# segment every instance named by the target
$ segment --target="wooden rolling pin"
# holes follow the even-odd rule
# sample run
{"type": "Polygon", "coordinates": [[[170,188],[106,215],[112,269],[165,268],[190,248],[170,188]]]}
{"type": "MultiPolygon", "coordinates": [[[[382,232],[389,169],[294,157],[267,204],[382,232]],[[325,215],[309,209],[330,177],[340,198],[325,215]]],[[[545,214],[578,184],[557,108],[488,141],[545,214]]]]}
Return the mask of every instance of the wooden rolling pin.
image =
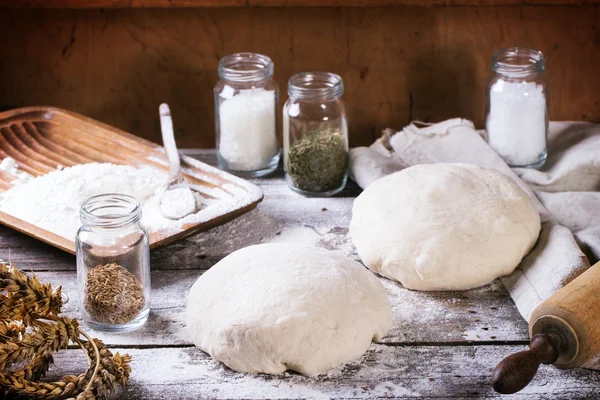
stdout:
{"type": "Polygon", "coordinates": [[[492,373],[492,386],[498,393],[511,394],[520,391],[533,379],[541,363],[552,364],[558,368],[567,369],[579,367],[600,351],[600,261],[577,278],[561,289],[541,304],[533,311],[529,323],[531,341],[529,350],[516,353],[507,357],[499,363],[492,373]]]}

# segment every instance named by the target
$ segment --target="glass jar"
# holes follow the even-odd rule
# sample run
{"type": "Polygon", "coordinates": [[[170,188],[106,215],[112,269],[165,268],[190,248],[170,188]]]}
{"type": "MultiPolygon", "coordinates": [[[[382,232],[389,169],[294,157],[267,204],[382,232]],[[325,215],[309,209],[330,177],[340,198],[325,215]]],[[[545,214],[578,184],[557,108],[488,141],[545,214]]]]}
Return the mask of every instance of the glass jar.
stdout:
{"type": "Polygon", "coordinates": [[[134,329],[144,324],[148,317],[150,308],[150,290],[149,240],[147,234],[140,224],[142,210],[138,201],[132,197],[120,194],[105,194],[92,197],[82,204],[80,214],[82,225],[76,237],[77,273],[80,308],[86,322],[92,329],[115,331],[134,329]]]}
{"type": "Polygon", "coordinates": [[[324,72],[307,72],[297,74],[291,77],[288,83],[288,92],[289,98],[285,104],[283,111],[284,143],[284,167],[287,184],[293,190],[302,194],[317,196],[330,196],[344,189],[348,175],[348,123],[345,104],[341,98],[344,90],[342,78],[336,74],[324,72]]]}
{"type": "Polygon", "coordinates": [[[274,66],[270,58],[263,55],[252,53],[236,53],[220,59],[218,70],[220,80],[214,88],[216,143],[217,152],[220,168],[242,177],[249,178],[264,176],[274,171],[279,164],[280,151],[277,133],[277,110],[279,102],[279,87],[273,79],[274,66]]]}
{"type": "Polygon", "coordinates": [[[545,60],[543,54],[539,51],[527,48],[513,47],[496,51],[492,58],[491,66],[493,73],[488,82],[487,89],[486,128],[486,137],[488,144],[512,167],[520,167],[539,168],[545,163],[548,152],[548,121],[549,85],[544,73],[545,67],[545,60]]]}

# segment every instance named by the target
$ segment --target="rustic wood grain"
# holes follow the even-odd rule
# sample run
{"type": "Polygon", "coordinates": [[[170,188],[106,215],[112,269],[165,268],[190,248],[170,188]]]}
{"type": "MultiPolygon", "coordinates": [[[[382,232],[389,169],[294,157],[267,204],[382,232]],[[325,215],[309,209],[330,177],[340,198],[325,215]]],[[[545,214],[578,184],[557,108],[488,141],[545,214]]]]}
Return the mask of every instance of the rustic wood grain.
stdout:
{"type": "MultiPolygon", "coordinates": [[[[321,399],[354,398],[358,399],[371,398],[505,398],[492,391],[489,381],[491,371],[496,362],[508,353],[524,349],[524,346],[394,346],[372,345],[367,353],[358,360],[334,369],[316,378],[308,378],[290,373],[274,376],[240,374],[227,369],[196,348],[127,349],[115,348],[114,351],[125,352],[132,356],[132,374],[129,385],[116,396],[120,398],[145,399],[187,399],[200,398],[223,399],[297,399],[316,398],[321,399]]],[[[525,390],[510,398],[517,399],[596,399],[600,382],[600,373],[582,369],[564,371],[548,366],[542,366],[537,376],[525,390]]],[[[81,371],[86,360],[76,349],[59,353],[55,359],[56,368],[52,370],[55,375],[81,371]]]]}
{"type": "Polygon", "coordinates": [[[561,356],[555,363],[562,368],[575,368],[580,366],[596,355],[600,353],[600,318],[598,318],[598,310],[600,310],[600,262],[598,262],[535,308],[530,317],[531,334],[534,339],[536,334],[543,334],[547,328],[542,328],[544,317],[551,317],[560,318],[563,322],[555,325],[558,331],[561,327],[565,330],[572,329],[575,335],[577,344],[563,345],[574,353],[572,357],[564,356],[568,352],[563,350],[561,356]]]}
{"type": "MultiPolygon", "coordinates": [[[[55,108],[33,107],[13,110],[0,113],[0,157],[13,157],[22,170],[34,176],[40,176],[56,170],[58,166],[67,167],[84,162],[99,162],[129,165],[136,167],[149,166],[163,170],[167,179],[169,168],[163,148],[153,143],[78,114],[55,108]],[[79,156],[71,158],[74,153],[79,156]]],[[[211,193],[217,188],[226,196],[221,210],[202,221],[183,224],[178,230],[165,229],[150,233],[149,237],[151,249],[159,248],[195,232],[204,231],[227,222],[252,209],[262,200],[262,191],[252,184],[191,158],[182,157],[182,173],[189,184],[194,186],[205,197],[216,199],[211,193]]],[[[8,214],[0,211],[0,223],[70,253],[75,254],[75,242],[69,238],[65,238],[8,214]]],[[[3,173],[0,177],[4,188],[11,187],[15,178],[3,173]]]]}
{"type": "MultiPolygon", "coordinates": [[[[151,253],[151,262],[154,299],[149,323],[134,336],[100,334],[101,338],[114,345],[151,344],[188,344],[184,330],[186,296],[173,296],[173,293],[186,293],[201,273],[235,250],[258,243],[277,239],[289,232],[316,230],[312,241],[326,248],[342,250],[348,256],[359,259],[346,237],[346,229],[350,221],[353,197],[331,198],[305,198],[288,189],[280,173],[272,177],[255,181],[263,190],[266,199],[254,210],[236,220],[206,232],[195,235],[151,253]],[[156,338],[156,332],[161,332],[160,338],[156,338]]],[[[387,343],[422,342],[479,342],[526,341],[528,336],[526,323],[519,315],[508,294],[498,282],[482,288],[460,293],[445,292],[429,293],[409,291],[386,279],[382,279],[394,305],[394,327],[383,341],[387,343]],[[428,328],[433,321],[442,328],[443,334],[428,328]],[[417,318],[423,323],[416,327],[405,322],[417,318]]],[[[0,226],[0,258],[10,259],[22,269],[35,271],[41,279],[62,286],[71,299],[65,309],[78,315],[74,257],[66,254],[9,229],[0,226]]],[[[187,151],[210,165],[216,162],[214,151],[187,151]]],[[[360,190],[350,184],[345,193],[354,197],[360,190]]]]}
{"type": "MultiPolygon", "coordinates": [[[[289,231],[300,228],[315,230],[315,237],[331,241],[345,239],[345,230],[349,225],[353,200],[360,190],[353,182],[349,182],[346,188],[335,198],[307,198],[287,189],[281,168],[276,173],[266,178],[250,181],[260,187],[265,197],[257,209],[237,218],[236,220],[202,233],[190,236],[151,253],[152,268],[157,270],[188,269],[206,269],[233,251],[289,231]]],[[[62,271],[75,269],[74,258],[32,238],[27,237],[13,230],[0,226],[0,258],[8,259],[9,253],[13,262],[34,271],[62,271]]],[[[210,165],[215,165],[217,162],[214,150],[189,150],[184,153],[210,165]]],[[[353,258],[359,257],[354,253],[353,258]]]]}
{"type": "MultiPolygon", "coordinates": [[[[528,327],[526,322],[521,318],[507,292],[498,281],[478,289],[461,292],[422,292],[410,291],[387,279],[380,278],[388,292],[393,308],[393,323],[388,335],[380,342],[389,345],[442,343],[453,344],[484,343],[528,343],[528,327]],[[430,329],[435,324],[436,330],[430,329]]],[[[187,295],[191,287],[204,271],[198,270],[152,271],[152,296],[151,313],[147,324],[133,333],[127,335],[102,332],[92,332],[108,344],[117,346],[154,345],[192,345],[185,327],[187,295]]],[[[37,276],[44,282],[50,282],[55,287],[61,286],[70,299],[63,310],[66,314],[82,320],[78,309],[76,272],[38,272],[37,276]]]]}
{"type": "Polygon", "coordinates": [[[551,5],[559,6],[566,5],[600,4],[600,0],[0,0],[0,7],[21,8],[31,7],[36,8],[185,8],[208,7],[370,7],[393,6],[419,6],[423,7],[436,6],[478,6],[551,5]]]}
{"type": "MultiPolygon", "coordinates": [[[[262,186],[268,196],[258,209],[238,218],[233,222],[180,240],[161,249],[151,252],[151,261],[154,269],[206,269],[231,252],[243,247],[259,242],[265,238],[274,236],[281,232],[302,228],[309,230],[316,229],[321,233],[315,232],[315,236],[324,235],[340,238],[344,236],[346,232],[335,228],[347,229],[353,198],[316,199],[294,198],[298,195],[281,196],[269,195],[273,192],[288,192],[289,188],[281,186],[277,191],[274,186],[262,186]]],[[[36,240],[25,236],[8,228],[0,227],[0,257],[7,259],[10,251],[12,261],[35,271],[48,270],[49,266],[54,270],[74,270],[75,266],[73,257],[36,240]]]]}
{"type": "MultiPolygon", "coordinates": [[[[508,294],[498,281],[478,289],[461,292],[412,292],[386,279],[381,279],[389,294],[394,309],[392,329],[379,345],[374,343],[363,357],[313,379],[289,373],[278,376],[253,376],[232,372],[191,345],[185,329],[187,290],[204,271],[230,252],[250,244],[281,239],[314,240],[321,246],[338,250],[353,258],[357,257],[345,234],[353,197],[322,199],[303,198],[287,189],[280,174],[257,181],[266,195],[265,201],[255,210],[223,226],[201,233],[152,253],[152,309],[148,323],[137,331],[118,334],[90,331],[93,335],[104,340],[116,351],[133,355],[133,374],[129,385],[113,398],[151,399],[244,398],[251,399],[354,398],[501,398],[491,390],[489,381],[492,368],[505,356],[526,348],[528,336],[526,323],[520,316],[508,294]]],[[[74,257],[7,228],[0,226],[0,257],[6,259],[10,257],[16,265],[26,270],[34,269],[41,280],[62,286],[70,298],[64,309],[67,315],[80,318],[77,303],[74,257]]],[[[543,365],[530,387],[510,398],[543,399],[595,399],[600,382],[600,373],[582,369],[564,371],[543,365]]],[[[57,353],[51,373],[55,376],[82,371],[86,361],[79,349],[57,353]]],[[[214,151],[188,151],[193,155],[210,164],[216,163],[214,151]]],[[[354,185],[345,190],[346,196],[355,196],[359,191],[354,185]]]]}
{"type": "Polygon", "coordinates": [[[589,4],[580,6],[421,7],[313,8],[208,8],[186,9],[44,10],[5,9],[0,12],[0,35],[5,39],[0,47],[0,108],[45,104],[71,109],[156,142],[161,142],[156,107],[163,102],[169,102],[173,113],[178,144],[183,147],[215,147],[212,89],[217,81],[217,63],[222,56],[239,51],[254,51],[269,55],[275,63],[275,77],[281,88],[282,104],[286,97],[287,80],[294,73],[315,69],[340,73],[346,86],[345,99],[349,109],[351,145],[370,144],[384,127],[400,128],[412,120],[434,121],[458,116],[474,120],[479,127],[483,127],[485,87],[492,52],[498,48],[516,45],[538,48],[546,54],[551,88],[550,117],[555,120],[583,120],[600,122],[600,5],[589,4]]]}

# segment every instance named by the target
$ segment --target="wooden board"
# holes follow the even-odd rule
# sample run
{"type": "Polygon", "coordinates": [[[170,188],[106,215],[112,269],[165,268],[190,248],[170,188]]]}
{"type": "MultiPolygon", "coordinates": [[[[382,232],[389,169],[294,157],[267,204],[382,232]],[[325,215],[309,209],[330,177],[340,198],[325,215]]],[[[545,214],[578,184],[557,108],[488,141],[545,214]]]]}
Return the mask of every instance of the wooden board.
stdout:
{"type": "MultiPolygon", "coordinates": [[[[168,162],[163,148],[153,143],[78,114],[55,108],[31,107],[0,113],[0,158],[11,157],[15,159],[20,169],[34,176],[39,176],[56,170],[58,165],[66,167],[84,163],[99,162],[129,165],[136,167],[149,166],[162,170],[168,175],[168,162]]],[[[183,224],[177,231],[159,230],[150,234],[150,249],[159,248],[197,231],[203,231],[224,223],[254,208],[262,199],[262,191],[254,185],[189,157],[182,157],[182,171],[188,183],[197,186],[204,196],[216,201],[219,205],[218,212],[211,212],[211,204],[197,214],[206,213],[207,217],[202,221],[183,224]],[[223,199],[213,197],[212,193],[223,193],[223,199]]],[[[73,254],[75,253],[75,243],[71,240],[60,236],[8,214],[0,211],[0,223],[73,254]]],[[[12,187],[13,175],[2,173],[0,177],[0,193],[12,187]]]]}
{"type": "Polygon", "coordinates": [[[367,7],[408,5],[413,6],[490,6],[513,5],[580,5],[600,2],[599,0],[0,0],[0,7],[20,8],[25,7],[48,8],[175,8],[214,7],[346,7],[367,7]]]}
{"type": "MultiPolygon", "coordinates": [[[[462,292],[418,292],[408,290],[386,279],[381,278],[393,307],[392,327],[381,343],[388,345],[427,344],[442,342],[457,345],[465,345],[470,343],[483,344],[528,343],[528,324],[521,318],[515,318],[515,306],[511,304],[510,297],[498,281],[481,288],[462,292]],[[432,324],[436,325],[435,332],[430,329],[432,324]]],[[[186,327],[186,315],[187,294],[195,281],[201,276],[204,271],[194,270],[154,270],[152,274],[152,295],[151,312],[147,324],[134,332],[127,334],[89,331],[111,346],[192,346],[186,327]],[[186,294],[175,297],[172,293],[186,294]]],[[[82,316],[78,309],[76,273],[72,271],[59,272],[49,271],[35,274],[44,282],[52,283],[53,287],[62,286],[63,292],[71,299],[62,310],[67,314],[80,320],[82,316]]],[[[88,330],[86,323],[81,323],[83,329],[88,330]]]]}
{"type": "MultiPolygon", "coordinates": [[[[151,399],[220,399],[393,398],[470,399],[491,398],[572,400],[597,398],[600,372],[581,369],[565,371],[542,365],[537,376],[525,391],[512,397],[500,396],[492,391],[489,380],[492,369],[506,355],[525,349],[528,338],[527,326],[506,291],[498,281],[481,288],[462,292],[443,292],[427,293],[411,291],[381,277],[394,309],[393,327],[381,343],[372,345],[363,357],[315,378],[307,378],[291,373],[274,376],[251,376],[230,371],[192,345],[185,329],[187,291],[197,277],[229,253],[247,245],[280,239],[316,240],[320,246],[340,251],[352,258],[357,258],[346,237],[352,203],[359,189],[351,183],[337,198],[303,198],[287,188],[280,170],[274,176],[254,181],[265,192],[265,200],[254,210],[222,226],[185,238],[152,253],[152,309],[148,324],[135,332],[116,334],[93,331],[93,335],[106,341],[114,351],[126,352],[134,356],[131,383],[112,398],[151,399]]],[[[9,259],[26,270],[35,270],[42,280],[64,287],[72,300],[64,307],[68,315],[78,317],[74,257],[0,225],[0,258],[9,259]]],[[[68,350],[55,356],[56,364],[51,370],[54,375],[81,372],[85,365],[85,358],[79,350],[68,350]]],[[[215,151],[201,150],[187,153],[211,165],[216,163],[215,151]]]]}
{"type": "MultiPolygon", "coordinates": [[[[390,346],[373,344],[361,358],[340,367],[334,368],[316,378],[307,378],[291,372],[276,376],[241,374],[224,367],[196,348],[166,348],[136,349],[115,347],[114,351],[131,354],[132,358],[132,373],[130,384],[115,397],[125,399],[357,399],[405,399],[409,398],[442,399],[471,399],[494,398],[502,399],[556,400],[597,399],[600,382],[600,374],[593,371],[579,369],[566,371],[543,365],[531,384],[520,393],[509,397],[499,395],[493,391],[489,382],[490,365],[509,353],[526,349],[524,345],[508,346],[469,345],[463,346],[390,346]]],[[[56,355],[53,373],[58,374],[80,372],[85,364],[85,359],[79,350],[69,350],[56,355]]]]}
{"type": "Polygon", "coordinates": [[[471,119],[480,129],[484,124],[486,80],[490,72],[490,57],[497,48],[517,45],[537,48],[545,54],[551,90],[550,115],[551,120],[582,120],[600,123],[600,5],[590,4],[581,6],[424,7],[308,8],[267,8],[113,9],[45,10],[5,9],[0,12],[0,37],[5,38],[0,48],[0,109],[40,104],[54,105],[81,113],[158,143],[161,139],[156,106],[162,102],[170,103],[178,145],[183,148],[215,148],[213,88],[217,81],[217,65],[220,58],[237,51],[253,51],[269,55],[275,63],[275,78],[281,89],[281,107],[287,98],[287,81],[293,73],[315,69],[332,71],[343,76],[345,88],[344,98],[348,108],[351,146],[370,145],[385,127],[400,129],[412,120],[433,121],[456,117],[471,119]]]}

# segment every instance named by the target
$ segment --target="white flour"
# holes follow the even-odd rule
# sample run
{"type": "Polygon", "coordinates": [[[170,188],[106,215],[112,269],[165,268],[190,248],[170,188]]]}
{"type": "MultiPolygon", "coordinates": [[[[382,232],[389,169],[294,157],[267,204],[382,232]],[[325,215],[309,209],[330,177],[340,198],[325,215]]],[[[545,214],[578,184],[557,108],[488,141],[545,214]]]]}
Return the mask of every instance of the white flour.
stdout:
{"type": "Polygon", "coordinates": [[[187,187],[174,187],[164,192],[160,200],[160,207],[162,214],[171,219],[180,219],[192,213],[199,208],[197,205],[197,200],[194,196],[193,192],[187,187]]]}
{"type": "Polygon", "coordinates": [[[209,219],[217,213],[231,206],[228,201],[206,201],[207,205],[198,212],[176,221],[165,218],[160,211],[160,199],[168,176],[159,170],[148,167],[139,169],[130,166],[94,163],[78,165],[59,171],[55,171],[15,186],[4,193],[0,202],[0,210],[6,213],[71,240],[74,240],[77,231],[81,225],[79,217],[81,204],[90,197],[101,194],[116,193],[129,195],[137,199],[142,205],[142,224],[150,233],[165,229],[177,230],[186,223],[198,222],[209,219]]]}
{"type": "Polygon", "coordinates": [[[5,157],[0,163],[0,170],[1,170],[15,177],[11,184],[15,184],[24,183],[30,181],[34,177],[26,172],[20,170],[18,165],[14,159],[10,157],[5,157]]]}

